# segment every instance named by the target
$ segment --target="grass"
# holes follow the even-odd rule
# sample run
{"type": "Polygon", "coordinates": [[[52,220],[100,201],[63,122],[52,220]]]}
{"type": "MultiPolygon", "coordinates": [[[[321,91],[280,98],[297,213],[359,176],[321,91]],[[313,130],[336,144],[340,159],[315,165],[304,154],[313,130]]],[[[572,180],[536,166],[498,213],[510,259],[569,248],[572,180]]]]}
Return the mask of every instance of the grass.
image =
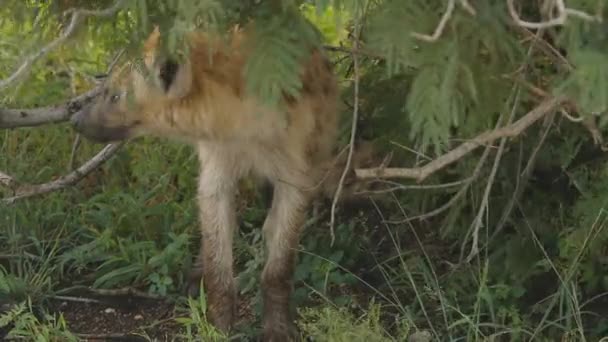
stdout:
{"type": "MultiPolygon", "coordinates": [[[[606,333],[608,322],[600,316],[603,293],[589,294],[582,290],[577,277],[590,244],[601,232],[606,223],[606,214],[601,210],[577,254],[566,263],[552,255],[540,240],[525,214],[527,209],[520,207],[524,229],[531,238],[531,245],[543,258],[528,267],[548,276],[549,282],[538,295],[531,290],[542,281],[522,283],[506,276],[492,253],[480,254],[471,264],[459,264],[452,244],[459,245],[458,240],[440,237],[438,227],[386,223],[407,217],[400,198],[388,196],[383,202],[344,208],[336,232],[336,244],[330,247],[324,218],[311,223],[302,244],[296,274],[297,285],[294,300],[299,307],[298,324],[303,335],[313,337],[317,341],[403,341],[410,337],[417,341],[428,341],[431,335],[441,341],[592,341],[606,333]]],[[[71,331],[75,321],[71,312],[63,312],[54,297],[69,296],[79,288],[110,289],[129,287],[171,302],[171,309],[167,315],[130,329],[144,340],[164,339],[189,340],[201,339],[222,340],[221,336],[206,322],[204,297],[187,300],[181,294],[184,278],[197,247],[197,215],[194,198],[197,162],[191,147],[155,139],[143,139],[131,143],[114,158],[74,187],[0,208],[0,302],[2,310],[0,329],[13,337],[41,336],[40,340],[71,340],[88,331],[71,331]]],[[[59,125],[51,128],[4,131],[0,139],[0,168],[18,176],[20,181],[36,183],[46,181],[65,172],[74,135],[69,128],[59,125]]],[[[237,267],[246,320],[236,333],[236,338],[258,334],[260,321],[258,276],[263,265],[262,240],[259,228],[265,212],[256,193],[244,188],[245,204],[240,209],[243,222],[236,244],[237,267]]],[[[78,161],[84,161],[101,146],[85,142],[78,153],[78,161]]],[[[99,298],[90,294],[82,294],[86,298],[99,298]]]]}

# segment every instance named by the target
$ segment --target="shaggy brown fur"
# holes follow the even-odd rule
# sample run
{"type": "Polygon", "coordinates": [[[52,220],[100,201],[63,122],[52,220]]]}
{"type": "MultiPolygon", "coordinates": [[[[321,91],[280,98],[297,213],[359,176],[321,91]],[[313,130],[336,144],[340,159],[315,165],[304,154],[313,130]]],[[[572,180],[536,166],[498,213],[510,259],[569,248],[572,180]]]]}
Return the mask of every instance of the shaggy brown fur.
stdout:
{"type": "Polygon", "coordinates": [[[263,293],[263,337],[265,341],[287,341],[293,339],[292,318],[287,305],[291,294],[294,260],[307,210],[314,196],[328,188],[321,185],[322,180],[333,182],[340,177],[332,160],[337,130],[339,91],[330,63],[319,50],[312,50],[310,56],[301,64],[300,75],[303,87],[299,98],[286,98],[284,110],[263,105],[259,100],[245,93],[243,69],[249,53],[250,40],[247,30],[235,29],[227,42],[211,38],[204,33],[194,32],[189,35],[190,56],[180,64],[158,58],[159,32],[157,28],[144,43],[144,70],[126,67],[114,73],[105,91],[88,112],[72,119],[76,129],[95,141],[111,141],[149,134],[183,140],[195,145],[199,153],[200,171],[198,194],[202,238],[201,249],[191,280],[196,289],[202,276],[208,303],[208,316],[213,324],[226,332],[234,325],[236,294],[233,272],[233,233],[237,226],[234,196],[238,179],[252,173],[269,180],[274,187],[272,204],[263,227],[267,250],[267,259],[261,278],[263,293]],[[151,81],[145,78],[146,73],[151,75],[151,81]]]}

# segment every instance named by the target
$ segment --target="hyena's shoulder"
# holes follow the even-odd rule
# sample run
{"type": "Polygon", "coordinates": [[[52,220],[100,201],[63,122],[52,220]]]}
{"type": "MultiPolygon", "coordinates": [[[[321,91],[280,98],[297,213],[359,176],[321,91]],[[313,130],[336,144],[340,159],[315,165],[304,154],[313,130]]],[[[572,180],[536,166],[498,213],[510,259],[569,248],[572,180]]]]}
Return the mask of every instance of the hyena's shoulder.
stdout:
{"type": "MultiPolygon", "coordinates": [[[[212,80],[224,85],[229,84],[239,96],[247,96],[243,92],[245,79],[244,70],[256,43],[255,26],[251,24],[244,27],[235,26],[224,36],[212,35],[205,32],[194,31],[189,34],[188,39],[190,50],[190,59],[193,64],[193,72],[196,77],[212,80]]],[[[332,65],[328,57],[317,47],[310,46],[308,52],[301,60],[296,71],[301,81],[301,98],[308,100],[314,97],[324,98],[337,96],[337,82],[332,65]]],[[[288,105],[297,102],[300,98],[293,98],[285,94],[285,100],[288,105]]]]}

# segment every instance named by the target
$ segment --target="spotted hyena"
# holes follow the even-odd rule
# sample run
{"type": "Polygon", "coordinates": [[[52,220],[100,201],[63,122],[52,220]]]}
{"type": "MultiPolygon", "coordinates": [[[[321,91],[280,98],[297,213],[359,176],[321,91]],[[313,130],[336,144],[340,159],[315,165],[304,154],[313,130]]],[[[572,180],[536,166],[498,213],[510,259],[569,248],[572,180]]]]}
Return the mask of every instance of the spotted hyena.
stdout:
{"type": "Polygon", "coordinates": [[[215,39],[205,33],[193,32],[188,35],[189,57],[182,62],[159,58],[158,50],[160,34],[157,27],[143,44],[143,69],[125,66],[112,73],[101,95],[90,107],[72,118],[75,129],[90,139],[101,142],[120,140],[143,135],[152,135],[179,139],[193,144],[197,148],[200,164],[198,195],[202,239],[200,252],[191,275],[191,283],[196,289],[202,276],[208,303],[208,318],[217,328],[229,332],[235,320],[236,292],[233,271],[233,235],[237,226],[235,210],[235,192],[238,180],[250,173],[264,178],[273,185],[272,203],[263,226],[267,256],[261,279],[263,295],[263,335],[265,341],[286,341],[293,338],[292,320],[288,306],[291,290],[295,256],[308,207],[319,189],[328,189],[321,185],[334,164],[335,148],[339,110],[339,88],[330,63],[320,50],[313,48],[299,67],[302,88],[299,97],[284,96],[284,106],[269,106],[245,92],[244,67],[249,55],[249,32],[246,28],[232,30],[228,41],[215,39]]]}

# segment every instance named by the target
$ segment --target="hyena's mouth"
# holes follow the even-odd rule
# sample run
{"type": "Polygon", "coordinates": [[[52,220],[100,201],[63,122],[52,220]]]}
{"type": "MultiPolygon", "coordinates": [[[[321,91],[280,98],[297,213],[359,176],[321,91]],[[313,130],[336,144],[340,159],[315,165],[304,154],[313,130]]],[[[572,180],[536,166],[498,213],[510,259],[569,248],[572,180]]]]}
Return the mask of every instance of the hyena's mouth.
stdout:
{"type": "Polygon", "coordinates": [[[124,140],[131,136],[132,126],[106,127],[100,127],[88,126],[81,129],[76,128],[77,131],[88,139],[96,142],[103,143],[108,143],[108,142],[124,140]]]}
{"type": "Polygon", "coordinates": [[[86,112],[83,111],[73,116],[70,120],[74,129],[88,139],[96,142],[103,143],[128,139],[132,134],[134,129],[139,123],[137,121],[127,125],[113,126],[105,126],[102,124],[92,123],[87,120],[86,116],[86,112]]]}

